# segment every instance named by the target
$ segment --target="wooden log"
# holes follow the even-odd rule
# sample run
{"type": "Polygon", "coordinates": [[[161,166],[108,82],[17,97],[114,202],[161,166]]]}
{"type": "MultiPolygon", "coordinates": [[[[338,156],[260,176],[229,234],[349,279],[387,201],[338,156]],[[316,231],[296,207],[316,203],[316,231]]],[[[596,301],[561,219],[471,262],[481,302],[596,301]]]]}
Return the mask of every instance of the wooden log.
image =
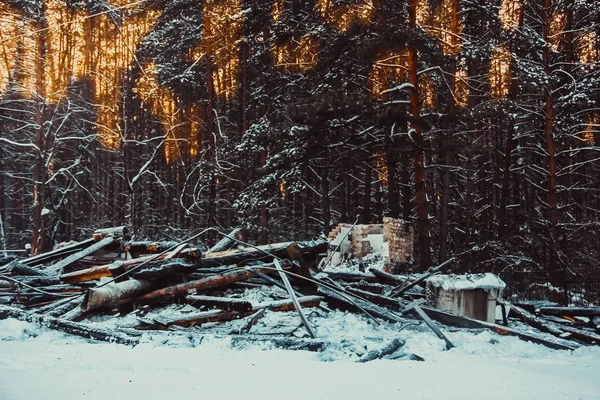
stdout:
{"type": "Polygon", "coordinates": [[[9,272],[13,275],[36,276],[49,277],[52,276],[36,268],[34,268],[26,264],[20,262],[16,260],[10,262],[7,266],[9,272]]]}
{"type": "Polygon", "coordinates": [[[149,256],[145,257],[142,257],[135,259],[123,261],[118,261],[107,265],[97,266],[86,269],[60,275],[61,282],[70,283],[80,283],[99,279],[103,277],[112,277],[111,269],[118,263],[122,263],[126,270],[131,268],[137,264],[141,264],[149,260],[155,256],[149,256]]]}
{"type": "Polygon", "coordinates": [[[64,268],[78,261],[84,257],[89,255],[113,243],[116,239],[111,236],[104,238],[83,249],[48,267],[48,270],[56,273],[60,273],[64,268]]]}
{"type": "Polygon", "coordinates": [[[113,307],[124,303],[133,301],[134,298],[149,291],[152,287],[151,283],[147,281],[135,279],[131,279],[122,282],[110,284],[96,288],[89,289],[86,293],[81,304],[81,312],[88,312],[100,308],[113,307]]]}
{"type": "Polygon", "coordinates": [[[240,231],[241,233],[241,228],[238,227],[232,230],[228,235],[224,237],[206,252],[207,254],[224,251],[231,249],[239,243],[234,240],[230,238],[236,238],[240,231]]]}
{"type": "Polygon", "coordinates": [[[577,316],[586,317],[596,317],[600,316],[600,307],[588,307],[590,308],[582,307],[540,307],[538,311],[542,314],[546,315],[555,316],[568,316],[573,317],[577,316]]]}
{"type": "Polygon", "coordinates": [[[346,289],[350,288],[354,288],[362,291],[372,293],[372,294],[383,295],[383,293],[390,289],[389,285],[378,283],[372,283],[361,281],[359,282],[351,282],[345,285],[346,289]]]}
{"type": "Polygon", "coordinates": [[[125,252],[130,254],[132,258],[136,258],[143,254],[152,254],[161,253],[173,247],[177,246],[178,242],[172,241],[133,241],[125,244],[125,252]]]}
{"type": "Polygon", "coordinates": [[[540,344],[550,348],[562,350],[574,350],[580,347],[578,343],[552,336],[540,335],[535,333],[523,332],[504,326],[452,314],[426,306],[422,306],[423,311],[432,319],[449,326],[453,326],[461,328],[474,329],[488,329],[498,334],[518,337],[522,340],[540,344]]]}
{"type": "Polygon", "coordinates": [[[213,308],[217,308],[226,311],[231,311],[245,312],[253,310],[252,304],[248,301],[242,299],[210,296],[194,295],[190,295],[185,298],[187,303],[196,307],[204,306],[213,308]]]}
{"type": "Polygon", "coordinates": [[[139,338],[133,338],[122,333],[109,330],[100,327],[92,326],[80,323],[68,321],[48,316],[31,313],[12,307],[4,306],[0,306],[0,319],[15,318],[24,321],[33,323],[53,329],[90,339],[117,343],[134,346],[139,343],[139,338]]]}
{"type": "Polygon", "coordinates": [[[569,326],[561,326],[558,328],[566,333],[570,334],[571,337],[575,339],[591,345],[600,345],[600,335],[590,331],[569,326]]]}
{"type": "Polygon", "coordinates": [[[81,302],[81,296],[76,296],[76,297],[65,299],[67,301],[61,302],[56,302],[54,307],[43,310],[36,310],[37,313],[43,313],[46,315],[54,317],[58,317],[79,306],[81,302]]]}
{"type": "Polygon", "coordinates": [[[521,320],[531,326],[543,332],[546,332],[558,337],[563,338],[570,336],[560,329],[555,325],[542,319],[527,311],[522,308],[512,304],[502,299],[498,299],[498,303],[503,304],[510,308],[510,313],[517,316],[521,320]]]}
{"type": "MultiPolygon", "coordinates": [[[[170,319],[157,317],[155,321],[161,325],[167,327],[174,325],[186,327],[197,326],[211,322],[223,322],[241,318],[252,314],[260,310],[265,309],[281,312],[286,311],[292,311],[296,309],[293,301],[289,300],[282,300],[267,303],[263,303],[252,307],[252,310],[242,312],[238,311],[212,310],[191,314],[181,318],[170,319]]],[[[306,296],[297,299],[299,304],[304,307],[315,307],[321,302],[323,298],[318,296],[306,296]]]]}
{"type": "Polygon", "coordinates": [[[61,258],[72,254],[77,252],[81,249],[89,246],[96,241],[92,238],[79,242],[78,242],[44,253],[40,254],[36,256],[30,257],[20,261],[23,264],[30,266],[34,266],[46,263],[51,261],[55,259],[61,258]]]}
{"type": "MultiPolygon", "coordinates": [[[[288,253],[288,248],[297,242],[286,242],[253,247],[249,247],[206,254],[200,261],[201,268],[210,267],[216,267],[224,265],[239,264],[248,260],[263,259],[270,259],[270,256],[276,256],[282,258],[292,258],[288,253]]],[[[297,244],[300,254],[305,257],[314,257],[327,248],[327,240],[321,240],[319,241],[299,242],[297,244]]]]}
{"type": "Polygon", "coordinates": [[[374,268],[369,268],[369,272],[371,273],[385,282],[395,283],[401,285],[406,284],[418,279],[418,277],[414,277],[403,275],[399,275],[393,274],[374,268]]]}
{"type": "Polygon", "coordinates": [[[405,345],[405,341],[399,338],[395,338],[389,343],[380,349],[372,350],[358,359],[357,362],[363,363],[383,358],[385,356],[390,355],[394,353],[403,346],[405,345]]]}
{"type": "MultiPolygon", "coordinates": [[[[61,282],[58,276],[51,276],[47,275],[39,276],[33,276],[27,275],[29,276],[11,276],[15,281],[35,287],[57,285],[61,283],[61,282]]],[[[0,281],[5,282],[15,282],[9,279],[3,280],[2,276],[0,276],[0,281]]]]}
{"type": "Polygon", "coordinates": [[[175,259],[150,261],[129,274],[129,276],[135,279],[150,280],[160,280],[177,274],[186,273],[190,273],[196,271],[198,267],[182,258],[177,258],[175,259]]]}
{"type": "MultiPolygon", "coordinates": [[[[242,268],[232,271],[198,280],[183,283],[156,290],[140,297],[135,301],[139,304],[148,304],[160,302],[170,302],[187,294],[188,291],[193,289],[199,291],[221,287],[245,280],[256,275],[252,269],[242,268]]],[[[265,264],[264,268],[251,267],[254,269],[266,274],[273,272],[273,263],[265,264]]]]}
{"type": "Polygon", "coordinates": [[[232,346],[245,345],[249,343],[263,343],[275,346],[275,347],[288,350],[299,350],[319,352],[324,350],[328,343],[320,339],[288,337],[276,337],[270,336],[266,337],[261,335],[235,335],[230,337],[232,346]]]}
{"type": "Polygon", "coordinates": [[[92,236],[97,241],[104,239],[108,237],[117,238],[122,238],[128,236],[128,228],[125,226],[120,226],[118,227],[114,227],[99,229],[95,231],[92,236]]]}
{"type": "Polygon", "coordinates": [[[337,281],[352,282],[359,282],[361,281],[373,283],[377,283],[381,282],[381,279],[371,273],[356,272],[346,271],[324,271],[327,275],[330,278],[337,281]]]}

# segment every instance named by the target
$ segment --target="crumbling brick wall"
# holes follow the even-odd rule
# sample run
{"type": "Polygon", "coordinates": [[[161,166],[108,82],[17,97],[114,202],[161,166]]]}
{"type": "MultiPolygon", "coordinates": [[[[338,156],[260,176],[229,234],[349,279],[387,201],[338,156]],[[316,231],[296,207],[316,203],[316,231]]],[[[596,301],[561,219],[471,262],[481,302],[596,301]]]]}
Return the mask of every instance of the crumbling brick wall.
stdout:
{"type": "MultiPolygon", "coordinates": [[[[375,224],[355,225],[347,237],[342,240],[349,242],[347,246],[340,246],[347,250],[351,257],[361,259],[372,253],[381,253],[384,258],[385,269],[391,272],[395,272],[400,265],[411,262],[413,258],[413,230],[412,225],[402,220],[393,218],[385,217],[382,224],[375,224]]],[[[337,237],[344,234],[352,226],[348,224],[339,224],[329,233],[328,237],[331,242],[335,244],[330,251],[333,251],[340,242],[341,237],[337,237]]]]}

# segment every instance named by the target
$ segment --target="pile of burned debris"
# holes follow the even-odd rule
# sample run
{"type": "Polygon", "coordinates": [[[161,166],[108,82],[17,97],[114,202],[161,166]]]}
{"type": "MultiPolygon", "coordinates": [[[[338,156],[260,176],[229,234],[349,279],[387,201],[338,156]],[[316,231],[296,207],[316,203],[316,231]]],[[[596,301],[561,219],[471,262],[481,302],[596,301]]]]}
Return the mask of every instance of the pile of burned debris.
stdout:
{"type": "MultiPolygon", "coordinates": [[[[126,227],[97,230],[89,240],[67,244],[44,254],[22,259],[0,259],[0,319],[17,318],[83,337],[134,345],[147,333],[162,331],[225,335],[241,340],[267,340],[282,348],[324,350],[329,339],[320,335],[319,327],[335,309],[360,314],[378,324],[384,321],[401,329],[414,325],[426,326],[445,343],[447,350],[455,346],[447,336],[448,327],[476,330],[487,329],[503,335],[511,335],[556,349],[574,350],[582,345],[600,344],[599,326],[600,308],[546,307],[532,309],[500,299],[504,283],[490,274],[475,276],[440,275],[455,259],[450,260],[421,274],[401,275],[373,267],[364,272],[322,268],[331,260],[330,242],[324,239],[253,246],[236,239],[237,230],[226,235],[216,245],[204,252],[183,242],[134,242],[128,237],[126,227]],[[99,318],[118,321],[111,325],[97,323],[99,318]],[[502,311],[496,324],[496,303],[502,311]],[[266,318],[275,314],[286,317],[266,318]]],[[[404,341],[392,338],[379,348],[360,355],[360,362],[381,358],[398,358],[404,341]]]]}

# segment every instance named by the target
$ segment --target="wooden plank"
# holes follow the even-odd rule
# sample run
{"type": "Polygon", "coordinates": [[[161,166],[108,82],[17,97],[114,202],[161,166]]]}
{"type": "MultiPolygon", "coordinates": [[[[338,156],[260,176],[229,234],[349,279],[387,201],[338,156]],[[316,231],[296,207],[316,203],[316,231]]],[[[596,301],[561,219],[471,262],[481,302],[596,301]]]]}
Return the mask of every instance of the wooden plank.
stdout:
{"type": "Polygon", "coordinates": [[[431,319],[421,308],[420,306],[425,300],[420,299],[406,306],[405,311],[404,309],[403,314],[413,311],[422,319],[437,336],[445,342],[447,351],[455,347],[451,341],[443,334],[439,328],[431,319]]]}
{"type": "Polygon", "coordinates": [[[252,304],[246,300],[236,298],[218,297],[212,296],[190,295],[185,298],[187,303],[196,307],[204,306],[208,307],[212,307],[227,311],[239,311],[244,312],[253,310],[252,304]]]}
{"type": "Polygon", "coordinates": [[[20,263],[31,266],[35,266],[49,261],[54,259],[59,258],[72,254],[76,252],[80,249],[89,246],[96,241],[92,238],[86,240],[68,245],[36,256],[30,257],[20,261],[20,263]]]}
{"type": "Polygon", "coordinates": [[[66,267],[76,262],[84,257],[89,255],[113,243],[116,239],[111,236],[109,236],[87,247],[48,267],[48,270],[58,273],[62,271],[66,267]]]}
{"type": "Polygon", "coordinates": [[[295,295],[294,290],[291,285],[283,269],[277,259],[274,259],[273,262],[278,271],[280,276],[282,280],[299,315],[302,322],[311,338],[316,338],[316,336],[306,317],[303,312],[301,307],[295,295]]]}

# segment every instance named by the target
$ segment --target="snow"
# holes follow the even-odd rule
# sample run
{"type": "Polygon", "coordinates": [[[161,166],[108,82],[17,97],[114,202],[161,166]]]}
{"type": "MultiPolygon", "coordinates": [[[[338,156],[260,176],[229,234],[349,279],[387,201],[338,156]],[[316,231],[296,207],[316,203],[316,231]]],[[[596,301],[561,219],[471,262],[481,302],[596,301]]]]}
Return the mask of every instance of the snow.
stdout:
{"type": "Polygon", "coordinates": [[[455,291],[469,289],[482,289],[486,290],[493,289],[503,289],[507,286],[499,277],[491,273],[485,273],[483,274],[476,274],[456,275],[452,274],[448,275],[435,275],[427,279],[427,283],[438,288],[440,287],[447,291],[451,290],[455,291]]]}
{"type": "Polygon", "coordinates": [[[375,398],[442,399],[600,399],[600,348],[585,347],[572,352],[551,350],[544,347],[488,332],[450,331],[445,332],[457,347],[444,352],[444,343],[423,326],[403,328],[397,324],[375,325],[359,315],[336,311],[317,328],[319,336],[338,343],[322,353],[276,350],[267,345],[249,345],[233,348],[229,339],[194,334],[195,330],[144,334],[140,345],[133,348],[114,344],[93,342],[12,319],[0,321],[0,400],[39,399],[164,399],[213,398],[226,399],[253,398],[268,399],[342,399],[346,400],[375,398]],[[365,364],[356,363],[355,350],[367,351],[384,345],[394,338],[406,340],[403,350],[424,357],[425,361],[376,360],[365,364]]]}

